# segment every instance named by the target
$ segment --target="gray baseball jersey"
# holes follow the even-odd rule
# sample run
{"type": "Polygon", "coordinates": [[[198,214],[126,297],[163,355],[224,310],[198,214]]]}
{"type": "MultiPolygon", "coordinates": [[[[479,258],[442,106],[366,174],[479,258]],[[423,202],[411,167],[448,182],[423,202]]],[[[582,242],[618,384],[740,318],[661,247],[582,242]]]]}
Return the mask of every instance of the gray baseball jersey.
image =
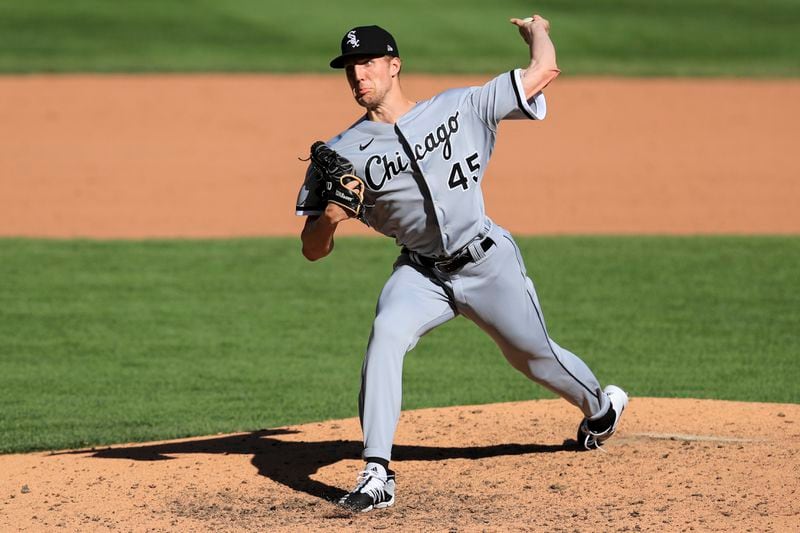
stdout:
{"type": "MultiPolygon", "coordinates": [[[[548,335],[537,296],[513,237],[485,215],[481,186],[497,133],[498,123],[504,119],[544,119],[547,110],[543,93],[526,100],[519,69],[498,76],[483,86],[449,90],[417,104],[394,125],[362,119],[327,143],[354,164],[356,174],[365,181],[366,223],[404,247],[381,294],[363,366],[359,406],[365,442],[364,456],[390,458],[393,438],[401,407],[403,358],[424,333],[460,314],[473,321],[493,338],[514,368],[578,406],[588,418],[596,418],[606,413],[609,401],[592,372],[577,356],[557,345],[548,335]],[[440,261],[465,256],[469,258],[454,269],[444,268],[440,261]]],[[[314,194],[314,176],[309,171],[297,199],[297,215],[319,215],[326,207],[314,194]]]]}
{"type": "MultiPolygon", "coordinates": [[[[485,169],[494,146],[498,123],[503,118],[543,119],[546,113],[545,98],[541,92],[529,102],[524,99],[519,70],[496,77],[484,86],[449,90],[418,104],[393,125],[363,119],[326,143],[354,164],[356,174],[366,182],[365,204],[375,206],[367,209],[365,217],[371,227],[411,250],[427,256],[450,256],[479,233],[485,216],[481,184],[485,169]]],[[[312,193],[314,176],[309,175],[298,197],[297,214],[304,215],[320,214],[325,207],[312,193]]]]}

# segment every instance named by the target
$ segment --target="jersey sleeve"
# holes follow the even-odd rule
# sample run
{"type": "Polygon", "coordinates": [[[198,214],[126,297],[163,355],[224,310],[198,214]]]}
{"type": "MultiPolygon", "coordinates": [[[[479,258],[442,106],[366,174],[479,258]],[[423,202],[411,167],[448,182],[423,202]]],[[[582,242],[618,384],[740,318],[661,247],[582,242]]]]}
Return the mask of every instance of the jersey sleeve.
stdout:
{"type": "Polygon", "coordinates": [[[325,211],[326,203],[318,196],[316,183],[317,179],[316,173],[313,166],[309,165],[304,182],[299,191],[296,204],[296,215],[301,216],[320,215],[325,211]]]}
{"type": "Polygon", "coordinates": [[[471,94],[472,105],[485,123],[495,130],[500,120],[507,119],[517,119],[544,120],[546,113],[546,102],[543,92],[539,92],[530,99],[526,99],[521,77],[521,69],[516,69],[496,77],[483,86],[474,88],[471,94]]]}

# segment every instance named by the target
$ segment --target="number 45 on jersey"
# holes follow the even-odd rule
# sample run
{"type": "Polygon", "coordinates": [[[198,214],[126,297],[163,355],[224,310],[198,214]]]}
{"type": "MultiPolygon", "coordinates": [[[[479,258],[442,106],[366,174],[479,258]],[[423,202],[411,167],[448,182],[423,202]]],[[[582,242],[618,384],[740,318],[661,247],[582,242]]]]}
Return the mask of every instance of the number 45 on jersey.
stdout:
{"type": "Polygon", "coordinates": [[[463,161],[458,161],[452,166],[448,181],[448,185],[451,190],[461,186],[462,190],[467,190],[469,187],[469,181],[462,167],[462,163],[467,170],[468,168],[468,173],[476,173],[470,176],[474,182],[478,182],[478,177],[477,172],[480,168],[479,159],[479,154],[476,152],[469,156],[463,161]]]}

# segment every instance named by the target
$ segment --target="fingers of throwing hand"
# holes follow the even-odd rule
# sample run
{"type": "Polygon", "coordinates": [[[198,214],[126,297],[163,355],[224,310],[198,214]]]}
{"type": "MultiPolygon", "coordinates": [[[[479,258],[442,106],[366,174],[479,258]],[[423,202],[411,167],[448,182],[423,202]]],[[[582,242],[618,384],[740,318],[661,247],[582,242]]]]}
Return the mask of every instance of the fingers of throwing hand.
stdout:
{"type": "Polygon", "coordinates": [[[531,25],[531,30],[535,26],[543,25],[546,30],[549,30],[549,22],[538,14],[534,14],[533,16],[520,19],[521,18],[511,18],[510,21],[513,24],[517,26],[521,29],[527,25],[531,25]]]}

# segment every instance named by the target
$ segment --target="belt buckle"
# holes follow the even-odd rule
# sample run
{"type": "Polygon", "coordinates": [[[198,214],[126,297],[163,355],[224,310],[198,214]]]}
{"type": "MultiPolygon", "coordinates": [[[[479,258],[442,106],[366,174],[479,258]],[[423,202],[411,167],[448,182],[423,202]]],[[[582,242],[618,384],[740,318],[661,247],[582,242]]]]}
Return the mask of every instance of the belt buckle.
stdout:
{"type": "Polygon", "coordinates": [[[446,273],[450,273],[449,265],[453,263],[455,259],[451,257],[451,259],[434,262],[434,268],[442,272],[446,273]]]}
{"type": "Polygon", "coordinates": [[[469,249],[464,249],[458,254],[447,259],[442,260],[434,263],[434,267],[441,271],[445,273],[449,273],[453,272],[459,268],[464,265],[458,265],[458,263],[465,255],[469,255],[469,249]]]}

